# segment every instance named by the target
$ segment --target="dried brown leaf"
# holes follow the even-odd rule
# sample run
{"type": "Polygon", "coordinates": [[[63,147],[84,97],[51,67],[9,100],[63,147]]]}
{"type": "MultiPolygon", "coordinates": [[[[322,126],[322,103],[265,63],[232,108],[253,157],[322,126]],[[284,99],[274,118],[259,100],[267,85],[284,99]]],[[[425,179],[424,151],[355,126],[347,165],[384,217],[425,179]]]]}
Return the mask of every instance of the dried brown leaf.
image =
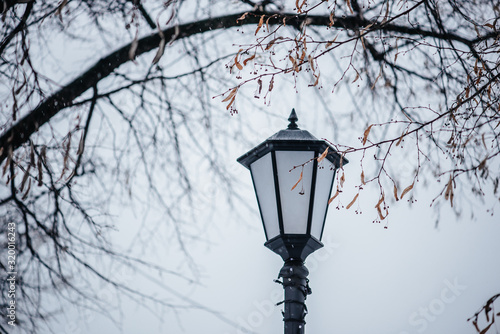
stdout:
{"type": "Polygon", "coordinates": [[[257,28],[255,32],[255,36],[261,28],[264,22],[264,19],[265,15],[262,15],[260,18],[257,28]]]}
{"type": "Polygon", "coordinates": [[[274,38],[276,39],[271,40],[267,45],[265,49],[265,50],[269,50],[279,38],[274,38]]]}
{"type": "Polygon", "coordinates": [[[318,164],[323,160],[324,160],[328,153],[329,148],[327,145],[327,148],[325,150],[317,159],[318,164]]]}
{"type": "Polygon", "coordinates": [[[22,196],[22,200],[25,200],[27,197],[31,188],[31,179],[30,177],[28,184],[25,194],[22,196]]]}
{"type": "Polygon", "coordinates": [[[328,49],[337,39],[339,35],[338,33],[335,38],[334,36],[334,39],[326,43],[325,48],[326,49],[328,49]]]}
{"type": "Polygon", "coordinates": [[[235,21],[238,22],[244,20],[249,13],[247,12],[245,13],[240,17],[235,21]]]}
{"type": "Polygon", "coordinates": [[[41,157],[38,157],[37,167],[38,169],[38,185],[39,187],[43,185],[43,174],[42,161],[41,157]]]}
{"type": "Polygon", "coordinates": [[[495,322],[495,318],[492,318],[492,322],[479,333],[482,334],[486,334],[491,327],[494,323],[495,322]]]}
{"type": "Polygon", "coordinates": [[[384,216],[383,216],[380,206],[375,207],[377,208],[377,211],[381,220],[384,220],[387,216],[388,215],[384,216]]]}
{"type": "Polygon", "coordinates": [[[382,193],[382,196],[379,200],[375,206],[375,208],[379,207],[384,201],[385,197],[384,193],[382,193]]]}
{"type": "Polygon", "coordinates": [[[449,183],[448,181],[447,187],[445,191],[445,194],[444,195],[446,200],[448,200],[450,198],[450,194],[453,192],[452,187],[452,178],[450,174],[449,183]]]}
{"type": "Polygon", "coordinates": [[[381,76],[382,76],[382,67],[381,65],[379,72],[379,73],[371,87],[372,91],[375,88],[376,84],[381,76]]]}
{"type": "Polygon", "coordinates": [[[356,72],[356,77],[355,78],[352,82],[352,83],[356,82],[359,78],[360,77],[359,72],[356,72]]]}
{"type": "Polygon", "coordinates": [[[238,88],[239,87],[235,87],[235,89],[234,87],[226,98],[222,100],[222,102],[226,102],[228,101],[236,95],[238,88]]]}
{"type": "Polygon", "coordinates": [[[362,35],[361,34],[360,39],[361,43],[364,50],[366,50],[365,39],[366,38],[362,35]]]}
{"type": "Polygon", "coordinates": [[[359,195],[359,194],[360,193],[356,194],[352,201],[347,205],[346,209],[350,209],[351,206],[352,208],[352,206],[356,201],[359,195]]]}
{"type": "Polygon", "coordinates": [[[291,62],[294,69],[295,69],[297,65],[296,66],[296,62],[295,58],[294,58],[290,55],[289,54],[289,59],[291,62]]]}
{"type": "Polygon", "coordinates": [[[334,12],[332,12],[334,11],[330,12],[329,18],[330,22],[329,23],[329,27],[332,27],[334,24],[334,12]]]}
{"type": "Polygon", "coordinates": [[[302,7],[305,5],[306,1],[307,0],[303,0],[301,4],[299,6],[299,1],[301,0],[296,0],[296,4],[295,2],[297,10],[298,13],[302,13],[302,7]]]}
{"type": "Polygon", "coordinates": [[[77,156],[79,156],[83,154],[84,150],[85,143],[84,141],[84,137],[85,139],[84,133],[82,133],[79,143],[78,149],[77,152],[77,156]]]}
{"type": "Polygon", "coordinates": [[[397,202],[398,201],[399,201],[398,195],[398,191],[396,186],[394,183],[394,196],[397,202]]]}
{"type": "Polygon", "coordinates": [[[405,132],[403,132],[400,137],[397,143],[396,142],[396,146],[399,146],[402,141],[405,134],[405,132]]]}
{"type": "Polygon", "coordinates": [[[273,75],[270,81],[268,92],[269,90],[269,92],[273,90],[274,84],[274,77],[273,75]]]}
{"type": "Polygon", "coordinates": [[[243,49],[240,49],[236,55],[235,58],[234,63],[235,61],[235,66],[240,70],[244,69],[243,68],[243,66],[239,63],[238,58],[241,51],[243,51],[243,49]]]}
{"type": "Polygon", "coordinates": [[[317,86],[319,82],[320,74],[319,72],[316,76],[315,74],[314,76],[316,79],[313,85],[313,86],[317,86]]]}
{"type": "Polygon", "coordinates": [[[9,167],[11,160],[12,159],[10,155],[9,155],[3,168],[2,175],[3,176],[5,175],[7,170],[9,167]]]}
{"type": "Polygon", "coordinates": [[[486,158],[482,160],[480,164],[479,164],[477,168],[480,170],[482,170],[486,167],[486,163],[488,158],[487,156],[486,158]]]}
{"type": "Polygon", "coordinates": [[[333,201],[340,193],[339,189],[337,189],[336,194],[335,192],[334,196],[329,199],[328,204],[331,204],[332,201],[333,203],[333,201]]]}
{"type": "Polygon", "coordinates": [[[272,15],[268,17],[266,21],[266,28],[268,32],[270,31],[269,27],[269,23],[270,19],[274,17],[276,15],[272,15]]]}
{"type": "Polygon", "coordinates": [[[306,55],[306,54],[305,50],[303,50],[301,56],[300,55],[300,60],[302,63],[304,59],[306,55]]]}
{"type": "Polygon", "coordinates": [[[291,191],[293,191],[301,181],[303,177],[303,172],[302,170],[300,176],[298,180],[291,189],[291,191]]]}
{"type": "Polygon", "coordinates": [[[138,46],[138,32],[136,32],[136,34],[131,44],[131,46],[129,50],[129,54],[128,55],[130,60],[134,60],[136,55],[136,53],[138,46]]]}
{"type": "Polygon", "coordinates": [[[27,83],[26,77],[24,75],[24,79],[21,85],[22,86],[19,86],[14,92],[14,88],[13,86],[14,95],[19,95],[20,93],[27,83]]]}
{"type": "Polygon", "coordinates": [[[365,145],[369,134],[373,125],[373,124],[369,126],[364,132],[362,144],[365,145]]]}
{"type": "Polygon", "coordinates": [[[238,61],[236,56],[235,60],[235,64],[238,69],[241,70],[243,69],[243,67],[238,61]]]}
{"type": "Polygon", "coordinates": [[[361,174],[361,181],[363,185],[366,185],[364,171],[362,171],[361,174]]]}
{"type": "Polygon", "coordinates": [[[66,144],[64,155],[63,165],[63,169],[66,169],[71,147],[71,136],[69,136],[67,141],[66,144]]]}
{"type": "Polygon", "coordinates": [[[58,6],[56,11],[55,14],[57,16],[58,16],[62,23],[62,9],[67,5],[68,1],[69,0],[63,0],[58,6]]]}
{"type": "Polygon", "coordinates": [[[387,23],[389,12],[389,6],[390,2],[388,0],[386,10],[384,17],[384,18],[381,22],[383,25],[386,21],[387,23]]]}
{"type": "Polygon", "coordinates": [[[257,81],[258,87],[258,89],[254,95],[255,98],[260,98],[260,96],[262,89],[262,79],[260,78],[259,77],[257,81]]]}
{"type": "Polygon", "coordinates": [[[25,172],[20,186],[20,191],[23,192],[24,188],[25,185],[28,179],[30,174],[29,174],[31,167],[31,165],[28,165],[28,167],[25,172]]]}
{"type": "Polygon", "coordinates": [[[473,320],[473,322],[472,322],[478,333],[480,333],[480,330],[477,323],[477,320],[473,320]]]}
{"type": "Polygon", "coordinates": [[[35,166],[35,158],[34,145],[32,141],[30,141],[30,164],[31,166],[35,166]]]}
{"type": "Polygon", "coordinates": [[[243,61],[243,65],[246,66],[249,61],[253,60],[256,56],[255,54],[251,56],[243,61]]]}
{"type": "Polygon", "coordinates": [[[235,96],[233,96],[231,100],[227,106],[226,105],[226,110],[228,110],[234,102],[235,100],[235,96]]]}
{"type": "Polygon", "coordinates": [[[404,189],[400,197],[402,199],[404,196],[406,194],[413,188],[414,184],[413,182],[412,184],[404,189]]]}
{"type": "Polygon", "coordinates": [[[307,0],[303,0],[302,5],[301,3],[301,8],[306,4],[307,0]]]}
{"type": "Polygon", "coordinates": [[[168,44],[168,45],[172,45],[175,40],[177,39],[180,34],[180,30],[179,25],[175,25],[174,28],[174,33],[171,38],[168,44]]]}
{"type": "Polygon", "coordinates": [[[315,70],[314,63],[314,59],[310,54],[308,57],[308,61],[313,72],[314,74],[315,70]]]}
{"type": "Polygon", "coordinates": [[[158,49],[156,54],[152,62],[153,65],[158,63],[164,53],[166,45],[166,41],[163,37],[160,41],[158,49]]]}
{"type": "Polygon", "coordinates": [[[347,4],[348,7],[352,15],[353,14],[354,14],[351,4],[350,0],[346,0],[347,4]]]}
{"type": "Polygon", "coordinates": [[[369,24],[363,28],[362,33],[362,35],[365,35],[368,30],[375,24],[373,23],[371,23],[369,24]]]}

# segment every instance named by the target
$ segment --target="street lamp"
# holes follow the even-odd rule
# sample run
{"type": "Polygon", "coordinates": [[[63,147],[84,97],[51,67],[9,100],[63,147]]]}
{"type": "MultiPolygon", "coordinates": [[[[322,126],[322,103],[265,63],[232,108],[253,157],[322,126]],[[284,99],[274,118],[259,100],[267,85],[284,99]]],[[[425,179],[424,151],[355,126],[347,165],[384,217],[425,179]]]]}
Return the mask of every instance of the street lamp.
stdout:
{"type": "Polygon", "coordinates": [[[319,140],[305,130],[299,129],[296,123],[298,119],[294,109],[290,115],[288,128],[278,132],[236,160],[250,170],[267,241],[264,245],[283,258],[284,264],[279,274],[284,288],[284,312],[285,334],[304,334],[306,309],[305,302],[306,296],[311,293],[307,279],[308,271],[304,264],[306,257],[323,246],[321,240],[336,169],[349,162],[324,140],[319,140]]]}

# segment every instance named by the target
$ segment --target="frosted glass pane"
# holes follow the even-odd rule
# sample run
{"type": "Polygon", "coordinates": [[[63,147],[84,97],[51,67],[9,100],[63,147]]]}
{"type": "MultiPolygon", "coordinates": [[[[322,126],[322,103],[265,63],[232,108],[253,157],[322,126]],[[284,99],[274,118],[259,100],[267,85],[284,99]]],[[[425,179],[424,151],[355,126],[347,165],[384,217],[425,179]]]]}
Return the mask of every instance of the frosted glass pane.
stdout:
{"type": "Polygon", "coordinates": [[[330,199],[331,188],[334,177],[335,171],[336,170],[332,169],[331,162],[325,159],[318,165],[316,184],[316,189],[314,201],[313,210],[311,230],[311,235],[320,240],[322,229],[323,220],[324,220],[327,208],[329,197],[330,199]]]}
{"type": "Polygon", "coordinates": [[[300,178],[302,167],[297,168],[290,172],[289,171],[295,166],[301,165],[308,161],[314,157],[314,152],[286,151],[276,151],[276,158],[279,181],[279,185],[284,229],[284,233],[295,234],[305,234],[307,231],[307,224],[311,190],[312,169],[313,163],[311,162],[304,166],[302,181],[297,186],[294,190],[291,190],[300,178]]]}
{"type": "Polygon", "coordinates": [[[271,153],[268,154],[251,164],[250,168],[261,213],[265,227],[267,240],[271,239],[279,234],[279,224],[278,219],[275,188],[273,174],[273,168],[272,164],[271,153]]]}

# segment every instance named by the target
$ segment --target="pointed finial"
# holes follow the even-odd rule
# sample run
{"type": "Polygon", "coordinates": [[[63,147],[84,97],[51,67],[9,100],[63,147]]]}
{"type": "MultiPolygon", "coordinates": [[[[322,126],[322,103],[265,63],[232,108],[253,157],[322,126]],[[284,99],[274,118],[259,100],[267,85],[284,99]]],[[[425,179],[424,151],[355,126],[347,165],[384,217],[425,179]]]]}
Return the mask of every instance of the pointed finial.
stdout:
{"type": "Polygon", "coordinates": [[[298,120],[298,118],[294,108],[293,108],[289,117],[288,120],[291,123],[288,125],[288,129],[298,129],[298,127],[296,123],[298,120]]]}

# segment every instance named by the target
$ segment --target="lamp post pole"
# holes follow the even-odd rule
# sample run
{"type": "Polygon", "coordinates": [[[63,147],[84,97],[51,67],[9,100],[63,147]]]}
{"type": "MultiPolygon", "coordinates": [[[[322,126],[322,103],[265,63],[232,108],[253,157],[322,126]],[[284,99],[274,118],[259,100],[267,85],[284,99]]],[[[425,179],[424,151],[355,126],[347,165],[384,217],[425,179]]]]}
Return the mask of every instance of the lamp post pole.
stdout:
{"type": "Polygon", "coordinates": [[[284,290],[284,334],[305,334],[305,317],[307,313],[305,302],[307,296],[311,293],[307,277],[309,273],[304,264],[306,257],[323,246],[321,242],[328,205],[336,170],[349,162],[324,140],[319,140],[307,131],[299,129],[296,123],[298,119],[294,109],[288,119],[290,123],[287,128],[278,132],[239,158],[238,162],[250,169],[266,237],[265,246],[282,257],[284,264],[279,274],[284,290]]]}
{"type": "Polygon", "coordinates": [[[285,262],[278,276],[282,279],[282,283],[284,290],[284,311],[283,313],[284,329],[285,334],[303,334],[305,331],[305,317],[307,313],[307,309],[305,302],[307,295],[311,294],[311,290],[309,287],[307,277],[309,273],[303,262],[299,260],[290,260],[285,262]]]}

